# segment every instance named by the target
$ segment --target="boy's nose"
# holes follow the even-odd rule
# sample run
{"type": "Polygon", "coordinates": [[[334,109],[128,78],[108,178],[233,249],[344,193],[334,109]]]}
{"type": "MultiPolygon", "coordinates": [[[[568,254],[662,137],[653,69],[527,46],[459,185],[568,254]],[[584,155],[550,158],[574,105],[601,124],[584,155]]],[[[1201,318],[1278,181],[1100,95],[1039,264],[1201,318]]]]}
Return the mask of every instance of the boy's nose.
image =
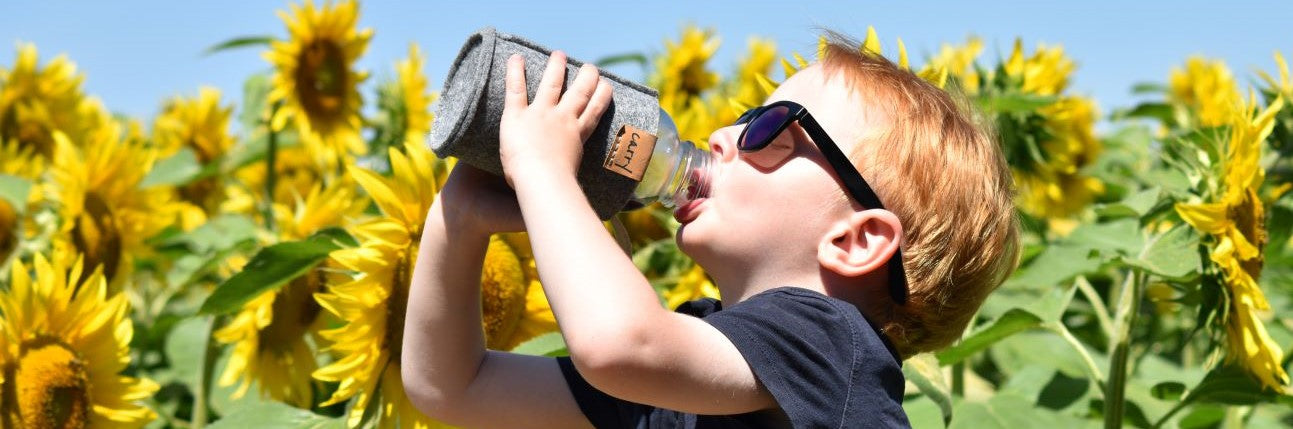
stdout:
{"type": "Polygon", "coordinates": [[[709,139],[709,143],[710,149],[719,162],[729,162],[736,159],[738,150],[736,146],[736,139],[738,138],[741,126],[728,126],[717,130],[712,133],[709,139]]]}

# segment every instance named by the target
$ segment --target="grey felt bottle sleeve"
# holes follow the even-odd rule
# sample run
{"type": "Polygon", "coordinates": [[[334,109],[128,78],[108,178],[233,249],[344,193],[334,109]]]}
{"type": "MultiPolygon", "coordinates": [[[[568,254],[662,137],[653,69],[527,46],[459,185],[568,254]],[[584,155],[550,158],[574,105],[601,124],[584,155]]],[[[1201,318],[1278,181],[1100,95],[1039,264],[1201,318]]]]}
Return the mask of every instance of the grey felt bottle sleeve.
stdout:
{"type": "MultiPolygon", "coordinates": [[[[504,104],[506,63],[510,56],[519,53],[525,58],[528,94],[532,100],[552,51],[524,38],[484,28],[468,38],[448,73],[435,110],[435,118],[428,144],[439,157],[453,156],[463,162],[502,176],[502,167],[499,157],[499,126],[504,104]]],[[[620,128],[627,124],[652,133],[657,133],[659,107],[656,91],[602,70],[601,74],[613,87],[613,99],[591,137],[584,143],[583,156],[577,178],[590,204],[601,219],[608,219],[624,207],[638,182],[601,167],[620,128]]],[[[568,59],[565,86],[572,83],[582,62],[568,59]]]]}

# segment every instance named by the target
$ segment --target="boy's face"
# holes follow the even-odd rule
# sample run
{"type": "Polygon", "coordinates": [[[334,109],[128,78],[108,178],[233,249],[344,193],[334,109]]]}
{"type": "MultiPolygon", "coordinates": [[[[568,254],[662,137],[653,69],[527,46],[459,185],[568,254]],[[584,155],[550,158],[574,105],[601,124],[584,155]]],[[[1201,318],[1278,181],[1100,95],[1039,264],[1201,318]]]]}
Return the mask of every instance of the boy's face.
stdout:
{"type": "MultiPolygon", "coordinates": [[[[774,139],[769,146],[757,152],[739,153],[736,142],[745,125],[724,127],[714,132],[709,140],[714,159],[713,176],[710,180],[710,195],[691,210],[681,210],[675,214],[682,225],[678,232],[677,241],[680,247],[720,280],[726,271],[739,275],[781,274],[812,275],[818,274],[817,249],[829,227],[852,212],[849,206],[839,203],[845,196],[842,184],[824,156],[798,123],[794,123],[774,139]]],[[[780,86],[766,101],[791,100],[804,106],[846,155],[871,131],[876,130],[874,115],[852,93],[842,78],[826,74],[820,65],[815,64],[794,75],[780,86]]]]}

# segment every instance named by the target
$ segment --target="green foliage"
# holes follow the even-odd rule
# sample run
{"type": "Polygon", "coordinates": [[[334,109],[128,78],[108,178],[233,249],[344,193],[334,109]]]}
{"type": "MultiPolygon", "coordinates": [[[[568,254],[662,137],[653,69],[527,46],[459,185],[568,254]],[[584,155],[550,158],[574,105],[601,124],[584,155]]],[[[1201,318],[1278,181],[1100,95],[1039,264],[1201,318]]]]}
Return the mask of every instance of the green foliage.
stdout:
{"type": "Polygon", "coordinates": [[[200,314],[226,314],[239,309],[244,304],[265,292],[276,290],[284,284],[304,274],[326,259],[329,253],[340,248],[358,246],[353,238],[339,228],[326,228],[303,240],[280,243],[266,247],[256,254],[242,270],[221,284],[211,296],[204,302],[200,310],[200,314]]]}
{"type": "Polygon", "coordinates": [[[524,342],[516,347],[510,352],[528,355],[541,356],[549,356],[553,357],[570,355],[568,349],[560,332],[551,332],[543,334],[524,342]]]}
{"type": "Polygon", "coordinates": [[[0,174],[0,199],[6,202],[18,213],[22,213],[26,210],[27,202],[27,198],[31,191],[32,185],[32,181],[19,177],[0,174]]]}
{"type": "Polygon", "coordinates": [[[346,425],[343,419],[325,417],[278,402],[270,401],[264,401],[250,404],[208,426],[212,429],[243,429],[251,427],[270,429],[344,429],[346,425]]]}

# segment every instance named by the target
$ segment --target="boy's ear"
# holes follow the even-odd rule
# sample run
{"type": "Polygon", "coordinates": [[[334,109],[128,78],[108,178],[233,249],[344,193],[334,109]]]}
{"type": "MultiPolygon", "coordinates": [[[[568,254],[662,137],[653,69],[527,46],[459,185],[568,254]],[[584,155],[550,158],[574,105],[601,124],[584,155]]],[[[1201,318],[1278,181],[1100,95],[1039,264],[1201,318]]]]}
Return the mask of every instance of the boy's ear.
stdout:
{"type": "Polygon", "coordinates": [[[857,277],[874,271],[883,267],[899,248],[903,235],[901,223],[894,213],[881,209],[870,209],[853,213],[847,218],[836,223],[820,241],[818,251],[818,259],[822,266],[842,276],[849,277],[857,277]]]}

